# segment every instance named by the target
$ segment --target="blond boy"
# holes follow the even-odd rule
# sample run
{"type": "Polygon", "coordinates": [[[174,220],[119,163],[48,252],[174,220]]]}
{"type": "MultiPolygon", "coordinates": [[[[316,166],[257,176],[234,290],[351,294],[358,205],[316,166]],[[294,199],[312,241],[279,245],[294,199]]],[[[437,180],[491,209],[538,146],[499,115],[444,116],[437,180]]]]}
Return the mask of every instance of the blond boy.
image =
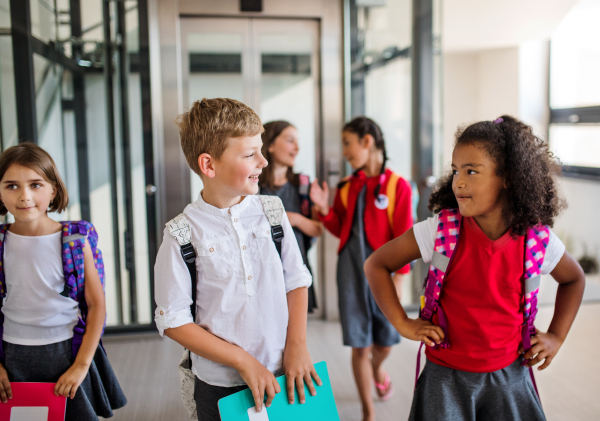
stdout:
{"type": "Polygon", "coordinates": [[[157,305],[155,320],[160,333],[174,340],[192,352],[192,370],[196,376],[194,397],[200,421],[220,421],[217,400],[248,387],[252,390],[257,410],[261,411],[265,394],[267,408],[280,388],[274,376],[285,373],[287,377],[287,392],[290,403],[294,400],[294,385],[298,388],[300,403],[304,402],[304,381],[312,395],[316,393],[312,379],[321,384],[311,361],[306,344],[307,287],[313,282],[311,276],[304,264],[292,229],[285,213],[281,224],[284,232],[280,257],[272,240],[270,226],[258,196],[258,177],[267,162],[261,154],[263,128],[260,119],[250,108],[235,100],[218,98],[196,101],[189,111],[179,116],[177,120],[184,154],[190,168],[201,177],[204,187],[197,200],[186,207],[183,212],[190,224],[194,248],[197,254],[196,263],[198,284],[195,319],[190,312],[191,286],[190,275],[180,253],[179,243],[166,231],[155,264],[155,298],[157,305]]]}

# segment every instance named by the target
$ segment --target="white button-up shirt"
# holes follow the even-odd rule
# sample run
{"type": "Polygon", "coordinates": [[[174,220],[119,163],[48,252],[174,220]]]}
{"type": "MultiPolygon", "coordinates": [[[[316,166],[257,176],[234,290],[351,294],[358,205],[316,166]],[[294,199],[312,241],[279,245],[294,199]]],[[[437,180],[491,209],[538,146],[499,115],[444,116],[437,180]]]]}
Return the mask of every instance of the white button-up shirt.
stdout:
{"type": "MultiPolygon", "coordinates": [[[[195,323],[217,336],[244,349],[273,373],[280,374],[288,324],[287,293],[297,288],[310,286],[312,278],[303,261],[293,230],[284,211],[281,225],[284,231],[281,260],[271,236],[271,227],[264,213],[259,196],[248,196],[238,204],[228,209],[220,209],[206,203],[200,194],[197,201],[187,206],[184,213],[191,226],[192,242],[197,254],[196,265],[198,282],[195,323]]],[[[163,242],[158,252],[155,268],[155,298],[157,305],[155,319],[160,335],[166,330],[194,322],[189,308],[192,303],[190,275],[181,255],[179,244],[165,228],[163,242]]],[[[245,384],[237,370],[192,354],[192,370],[198,378],[211,385],[229,387],[245,384]]]]}

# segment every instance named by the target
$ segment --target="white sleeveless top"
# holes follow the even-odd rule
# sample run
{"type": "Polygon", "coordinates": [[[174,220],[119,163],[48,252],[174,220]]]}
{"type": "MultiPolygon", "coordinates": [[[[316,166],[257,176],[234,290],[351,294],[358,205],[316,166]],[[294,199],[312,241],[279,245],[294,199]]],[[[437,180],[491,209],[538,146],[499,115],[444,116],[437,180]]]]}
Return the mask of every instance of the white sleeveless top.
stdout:
{"type": "Polygon", "coordinates": [[[66,340],[73,336],[73,329],[77,323],[79,314],[78,303],[70,298],[60,295],[65,286],[61,254],[62,232],[41,236],[23,236],[6,231],[3,264],[7,289],[7,293],[2,309],[5,318],[3,340],[10,343],[22,345],[45,345],[66,340]]]}

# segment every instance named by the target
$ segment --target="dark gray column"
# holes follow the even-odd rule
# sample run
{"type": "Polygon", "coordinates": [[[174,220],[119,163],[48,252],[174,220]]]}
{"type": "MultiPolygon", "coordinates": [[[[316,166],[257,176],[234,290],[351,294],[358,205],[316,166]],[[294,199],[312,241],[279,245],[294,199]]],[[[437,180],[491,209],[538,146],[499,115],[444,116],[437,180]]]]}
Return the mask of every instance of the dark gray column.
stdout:
{"type": "Polygon", "coordinates": [[[10,8],[12,32],[12,41],[17,115],[17,122],[19,142],[32,142],[37,143],[36,101],[33,61],[33,53],[31,35],[30,0],[10,0],[10,8]]]}
{"type": "MultiPolygon", "coordinates": [[[[417,183],[420,197],[417,213],[419,221],[423,221],[432,214],[427,209],[431,188],[431,181],[433,162],[433,85],[433,0],[413,0],[413,32],[412,57],[412,178],[417,183]]],[[[419,260],[414,268],[415,280],[413,291],[414,296],[418,296],[429,266],[419,260]]]]}

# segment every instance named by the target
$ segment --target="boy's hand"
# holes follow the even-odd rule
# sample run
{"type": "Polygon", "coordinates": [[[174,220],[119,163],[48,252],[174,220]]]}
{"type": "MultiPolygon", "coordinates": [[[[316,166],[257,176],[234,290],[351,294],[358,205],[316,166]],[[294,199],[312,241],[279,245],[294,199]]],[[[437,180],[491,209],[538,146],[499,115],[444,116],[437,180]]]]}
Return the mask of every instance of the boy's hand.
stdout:
{"type": "Polygon", "coordinates": [[[442,328],[430,322],[419,318],[415,319],[409,319],[411,318],[405,320],[402,327],[398,332],[404,337],[411,340],[420,341],[432,347],[442,342],[445,336],[442,328]]]}
{"type": "Polygon", "coordinates": [[[55,386],[54,393],[57,396],[62,396],[74,398],[77,390],[87,375],[89,369],[89,365],[74,363],[59,379],[55,386]]]}
{"type": "Polygon", "coordinates": [[[13,395],[12,396],[12,391],[7,372],[4,367],[0,363],[0,398],[3,403],[7,403],[8,399],[12,399],[13,395]]]}
{"type": "Polygon", "coordinates": [[[323,215],[327,215],[329,212],[329,207],[328,203],[329,197],[329,191],[328,187],[327,182],[322,183],[324,184],[322,189],[319,184],[318,179],[315,179],[311,185],[309,196],[315,206],[319,212],[323,215]]]}
{"type": "Polygon", "coordinates": [[[275,395],[281,391],[279,384],[272,373],[253,357],[249,353],[238,371],[246,384],[247,384],[251,391],[254,399],[257,412],[261,412],[264,399],[265,391],[267,395],[266,407],[270,407],[275,395]]]}
{"type": "Polygon", "coordinates": [[[292,346],[288,345],[284,351],[283,366],[287,381],[287,388],[288,400],[290,404],[294,404],[294,386],[296,386],[301,404],[305,404],[305,393],[304,384],[305,382],[312,396],[316,396],[316,391],[312,380],[313,378],[320,387],[322,383],[312,363],[306,344],[305,343],[292,346]]]}
{"type": "MultiPolygon", "coordinates": [[[[543,364],[537,368],[540,371],[548,367],[562,345],[563,341],[555,334],[550,332],[544,333],[537,330],[535,335],[531,339],[531,343],[532,347],[525,353],[524,358],[529,360],[527,364],[530,368],[539,363],[543,360],[545,360],[543,364]]],[[[524,351],[522,343],[519,348],[519,354],[523,354],[524,351]]]]}

